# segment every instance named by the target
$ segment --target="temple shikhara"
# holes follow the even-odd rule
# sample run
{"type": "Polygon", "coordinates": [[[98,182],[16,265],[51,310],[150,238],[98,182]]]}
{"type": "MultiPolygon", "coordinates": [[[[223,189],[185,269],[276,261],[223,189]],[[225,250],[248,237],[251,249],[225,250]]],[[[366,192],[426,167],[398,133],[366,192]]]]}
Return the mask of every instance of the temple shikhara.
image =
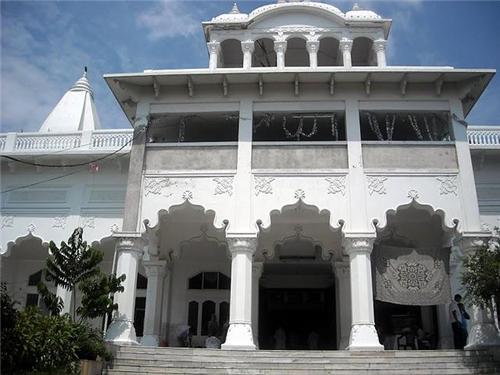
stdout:
{"type": "MultiPolygon", "coordinates": [[[[456,293],[461,293],[462,256],[475,249],[500,225],[500,127],[469,126],[466,118],[496,72],[491,69],[464,69],[445,66],[391,66],[386,56],[392,20],[357,6],[345,12],[330,4],[310,1],[279,1],[243,14],[236,4],[227,12],[202,23],[208,54],[208,66],[200,69],[147,70],[137,73],[108,74],[103,77],[131,124],[129,129],[112,130],[99,120],[87,72],[67,91],[37,132],[0,134],[1,160],[1,279],[21,306],[43,305],[36,287],[48,253],[48,241],[66,241],[75,227],[83,228],[85,241],[104,252],[105,271],[125,274],[124,291],[113,296],[119,308],[112,317],[95,325],[106,330],[106,340],[120,346],[180,346],[205,347],[208,337],[217,338],[226,350],[401,350],[404,333],[418,328],[426,333],[423,349],[453,349],[453,337],[448,306],[456,293]]],[[[500,344],[498,324],[489,312],[472,305],[467,350],[500,344]]],[[[68,312],[71,294],[60,288],[68,312]]]]}

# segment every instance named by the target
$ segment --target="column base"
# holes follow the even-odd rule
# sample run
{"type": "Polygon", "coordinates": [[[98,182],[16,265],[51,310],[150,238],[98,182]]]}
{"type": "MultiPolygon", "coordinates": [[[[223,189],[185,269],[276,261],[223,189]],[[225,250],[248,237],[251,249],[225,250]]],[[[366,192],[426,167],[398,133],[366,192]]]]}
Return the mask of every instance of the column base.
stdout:
{"type": "Polygon", "coordinates": [[[380,344],[378,337],[374,324],[353,324],[351,330],[349,345],[347,349],[350,350],[365,351],[363,350],[372,351],[380,351],[384,350],[384,346],[380,344]]]}
{"type": "Polygon", "coordinates": [[[470,330],[467,342],[468,342],[464,349],[468,350],[472,350],[484,348],[489,347],[500,347],[500,334],[493,323],[478,323],[473,325],[470,330]]]}
{"type": "Polygon", "coordinates": [[[141,341],[141,346],[158,347],[159,345],[159,336],[157,335],[144,335],[141,341]]]}
{"type": "Polygon", "coordinates": [[[252,327],[250,323],[230,323],[226,338],[226,342],[222,344],[221,349],[226,350],[255,350],[256,347],[253,341],[252,327]]]}
{"type": "Polygon", "coordinates": [[[125,319],[116,318],[112,320],[112,321],[106,332],[105,341],[112,343],[116,345],[139,345],[136,335],[135,329],[133,325],[133,321],[125,319]]]}
{"type": "Polygon", "coordinates": [[[345,336],[343,337],[341,337],[340,342],[338,348],[338,350],[346,350],[348,348],[349,344],[349,337],[345,336]]]}

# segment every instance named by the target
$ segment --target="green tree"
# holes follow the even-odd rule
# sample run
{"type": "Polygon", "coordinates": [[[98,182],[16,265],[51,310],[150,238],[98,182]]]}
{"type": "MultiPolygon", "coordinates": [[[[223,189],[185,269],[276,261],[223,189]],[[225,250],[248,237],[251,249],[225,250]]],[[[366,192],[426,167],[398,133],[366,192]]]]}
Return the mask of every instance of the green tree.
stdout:
{"type": "Polygon", "coordinates": [[[498,307],[500,304],[500,239],[498,236],[498,228],[495,228],[495,235],[483,246],[472,253],[464,257],[463,261],[464,267],[464,271],[462,275],[462,282],[465,288],[466,296],[471,302],[484,308],[492,308],[492,298],[498,307]]]}

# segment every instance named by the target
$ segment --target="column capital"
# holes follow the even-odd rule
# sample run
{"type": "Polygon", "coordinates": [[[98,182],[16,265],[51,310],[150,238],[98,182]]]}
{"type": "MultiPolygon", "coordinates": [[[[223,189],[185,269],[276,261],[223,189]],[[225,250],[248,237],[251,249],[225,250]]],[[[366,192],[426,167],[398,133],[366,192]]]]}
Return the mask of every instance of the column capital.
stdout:
{"type": "Polygon", "coordinates": [[[257,237],[245,236],[240,236],[236,237],[227,237],[227,241],[230,253],[234,255],[241,253],[247,253],[251,255],[255,253],[257,245],[257,237]]]}
{"type": "Polygon", "coordinates": [[[287,48],[287,41],[274,41],[274,49],[276,53],[285,53],[287,48]]]}
{"type": "Polygon", "coordinates": [[[252,53],[254,50],[255,46],[255,42],[252,40],[241,41],[241,46],[243,53],[248,52],[252,53]]]}
{"type": "Polygon", "coordinates": [[[320,42],[315,40],[310,40],[306,41],[306,48],[309,53],[317,52],[318,51],[320,42]]]}
{"type": "Polygon", "coordinates": [[[210,42],[207,42],[207,47],[209,51],[210,54],[215,54],[219,52],[220,48],[220,42],[214,41],[210,42]]]}
{"type": "Polygon", "coordinates": [[[162,277],[166,275],[167,269],[167,261],[165,260],[151,260],[147,261],[143,261],[142,263],[144,267],[146,275],[148,278],[158,276],[162,277]]]}
{"type": "Polygon", "coordinates": [[[349,276],[350,270],[350,265],[348,261],[337,261],[333,263],[333,265],[338,276],[342,276],[346,277],[349,276]]]}
{"type": "Polygon", "coordinates": [[[351,255],[358,253],[371,254],[373,247],[374,242],[376,239],[376,235],[361,234],[357,236],[353,235],[347,235],[343,240],[343,246],[346,254],[351,255]]]}
{"type": "Polygon", "coordinates": [[[117,252],[128,252],[135,253],[137,257],[143,254],[143,248],[144,244],[141,233],[135,232],[115,232],[112,236],[116,241],[116,246],[117,252]]]}
{"type": "Polygon", "coordinates": [[[373,42],[373,48],[376,52],[385,51],[386,45],[387,45],[387,41],[383,39],[378,39],[373,42]]]}
{"type": "Polygon", "coordinates": [[[339,43],[339,46],[342,51],[351,51],[353,43],[353,40],[351,39],[346,38],[342,38],[339,43]]]}

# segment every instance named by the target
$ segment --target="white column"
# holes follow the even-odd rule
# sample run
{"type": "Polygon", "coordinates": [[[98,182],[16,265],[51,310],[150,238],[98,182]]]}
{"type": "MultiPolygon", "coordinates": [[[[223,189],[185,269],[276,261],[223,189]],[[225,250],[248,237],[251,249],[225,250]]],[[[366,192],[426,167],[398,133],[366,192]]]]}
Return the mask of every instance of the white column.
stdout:
{"type": "Polygon", "coordinates": [[[371,260],[370,256],[373,248],[374,236],[367,234],[349,234],[347,233],[343,243],[345,252],[349,255],[350,267],[351,301],[352,323],[348,350],[383,350],[383,346],[379,343],[379,339],[375,327],[373,298],[371,260]]]}
{"type": "Polygon", "coordinates": [[[320,42],[318,41],[307,41],[306,43],[306,47],[309,54],[309,58],[310,66],[311,68],[315,68],[318,66],[317,59],[317,54],[319,47],[320,42]]]}
{"type": "Polygon", "coordinates": [[[247,40],[249,41],[245,41],[241,42],[241,45],[243,53],[243,68],[246,69],[250,69],[252,66],[252,55],[254,51],[255,43],[251,40],[247,40]]]}
{"type": "Polygon", "coordinates": [[[231,272],[230,313],[230,323],[226,338],[226,342],[222,345],[222,349],[231,350],[252,350],[256,349],[253,339],[252,328],[252,257],[255,252],[257,241],[256,237],[240,235],[239,237],[228,237],[227,240],[232,257],[231,272]]]}
{"type": "Polygon", "coordinates": [[[116,275],[119,276],[125,274],[127,279],[123,282],[124,292],[114,294],[114,301],[118,306],[118,310],[114,312],[113,319],[106,333],[105,341],[120,345],[134,345],[138,344],[133,323],[134,319],[135,296],[137,276],[139,260],[143,252],[143,247],[140,233],[128,232],[130,233],[123,232],[112,235],[117,239],[116,247],[117,257],[116,275]]]}
{"type": "Polygon", "coordinates": [[[287,47],[287,42],[285,41],[274,41],[274,49],[276,53],[277,63],[277,68],[282,70],[285,66],[285,55],[287,47]]]}
{"type": "MultiPolygon", "coordinates": [[[[465,349],[478,349],[487,347],[500,346],[500,334],[495,325],[493,313],[491,307],[484,309],[478,306],[470,306],[469,311],[471,319],[469,334],[465,349]]],[[[462,239],[462,247],[466,256],[474,252],[478,248],[485,245],[485,241],[488,241],[483,237],[466,237],[462,239]]]]}
{"type": "Polygon", "coordinates": [[[387,42],[383,39],[377,39],[379,40],[375,40],[373,44],[373,48],[376,53],[377,59],[377,66],[380,67],[386,67],[386,55],[385,51],[387,42]]]}
{"type": "Polygon", "coordinates": [[[350,284],[349,262],[335,262],[334,267],[335,267],[336,285],[336,307],[337,315],[336,319],[337,331],[337,338],[338,350],[344,350],[348,348],[351,326],[351,307],[350,284]]]}
{"type": "Polygon", "coordinates": [[[263,269],[263,262],[254,262],[252,266],[252,327],[254,343],[258,348],[258,338],[259,316],[259,284],[263,269]]]}
{"type": "Polygon", "coordinates": [[[163,280],[166,274],[166,260],[151,260],[149,261],[143,261],[143,264],[148,281],[147,284],[146,300],[144,326],[144,333],[141,342],[142,346],[158,346],[160,337],[162,304],[163,290],[163,280]]]}
{"type": "Polygon", "coordinates": [[[219,55],[220,49],[220,43],[218,42],[212,41],[214,42],[208,42],[207,45],[209,52],[209,69],[211,70],[215,70],[218,66],[219,55]]]}
{"type": "Polygon", "coordinates": [[[353,41],[349,39],[343,37],[339,44],[339,47],[342,52],[343,64],[344,67],[348,67],[348,68],[352,67],[351,52],[353,41]]]}

